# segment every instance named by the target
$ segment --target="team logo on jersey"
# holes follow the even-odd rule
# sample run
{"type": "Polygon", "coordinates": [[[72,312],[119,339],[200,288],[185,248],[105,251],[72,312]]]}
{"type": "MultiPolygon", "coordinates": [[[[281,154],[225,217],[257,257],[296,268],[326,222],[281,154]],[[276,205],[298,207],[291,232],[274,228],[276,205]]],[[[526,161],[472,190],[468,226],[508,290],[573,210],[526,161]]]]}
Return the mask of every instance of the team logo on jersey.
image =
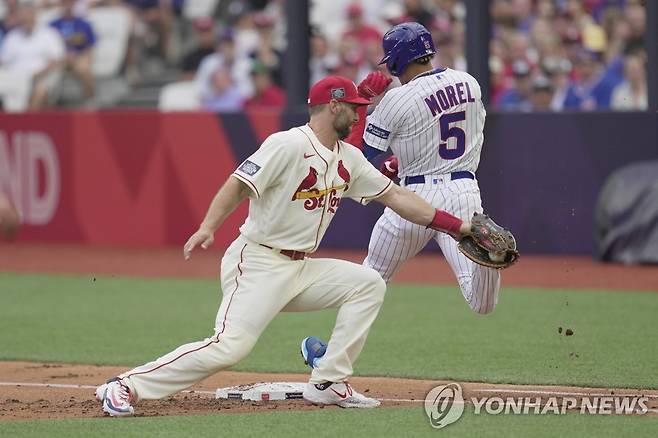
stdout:
{"type": "Polygon", "coordinates": [[[245,160],[238,169],[240,171],[250,176],[252,176],[258,172],[261,168],[260,166],[254,163],[249,160],[245,160]]]}
{"type": "Polygon", "coordinates": [[[341,87],[340,88],[332,89],[331,91],[331,95],[333,99],[340,99],[345,98],[346,94],[345,88],[341,87]]]}
{"type": "Polygon", "coordinates": [[[349,190],[348,189],[348,185],[351,180],[351,176],[348,170],[345,168],[342,160],[338,160],[338,166],[337,171],[340,178],[342,178],[345,183],[344,188],[345,191],[349,190]]]}
{"type": "Polygon", "coordinates": [[[299,185],[292,197],[291,201],[304,200],[304,209],[311,211],[320,208],[325,208],[325,202],[328,206],[328,212],[335,214],[340,203],[341,199],[338,192],[348,190],[348,184],[351,180],[351,175],[344,165],[342,160],[339,160],[337,170],[338,176],[345,182],[342,184],[338,184],[332,187],[324,189],[319,189],[315,187],[318,181],[318,171],[312,167],[309,167],[309,172],[299,185]]]}
{"type": "Polygon", "coordinates": [[[365,131],[377,137],[381,138],[385,140],[389,138],[390,134],[390,132],[371,123],[369,123],[365,131]]]}
{"type": "Polygon", "coordinates": [[[292,197],[292,201],[295,201],[297,199],[302,199],[307,197],[306,194],[308,194],[310,189],[311,189],[316,185],[318,172],[313,167],[309,167],[309,171],[308,175],[304,178],[296,190],[292,197]]]}

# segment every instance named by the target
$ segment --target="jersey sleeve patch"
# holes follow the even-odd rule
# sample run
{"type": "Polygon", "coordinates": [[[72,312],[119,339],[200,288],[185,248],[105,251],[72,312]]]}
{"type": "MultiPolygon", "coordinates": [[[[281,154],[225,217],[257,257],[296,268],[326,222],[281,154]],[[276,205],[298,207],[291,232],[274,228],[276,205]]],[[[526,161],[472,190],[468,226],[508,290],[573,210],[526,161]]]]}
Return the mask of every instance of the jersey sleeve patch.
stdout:
{"type": "Polygon", "coordinates": [[[390,131],[386,130],[375,125],[371,123],[369,123],[365,131],[373,135],[382,139],[386,140],[388,139],[390,135],[390,131]]]}
{"type": "Polygon", "coordinates": [[[240,171],[246,174],[247,175],[252,176],[256,174],[261,168],[262,167],[254,163],[249,160],[245,160],[238,169],[240,171]]]}

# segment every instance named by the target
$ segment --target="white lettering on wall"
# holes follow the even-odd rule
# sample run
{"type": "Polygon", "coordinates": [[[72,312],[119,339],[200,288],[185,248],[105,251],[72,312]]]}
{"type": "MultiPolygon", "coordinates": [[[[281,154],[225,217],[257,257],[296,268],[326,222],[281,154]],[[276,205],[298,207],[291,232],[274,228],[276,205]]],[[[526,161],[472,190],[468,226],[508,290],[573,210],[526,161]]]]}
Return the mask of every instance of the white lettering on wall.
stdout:
{"type": "Polygon", "coordinates": [[[0,131],[0,191],[7,193],[13,200],[22,217],[24,223],[32,225],[44,225],[51,221],[56,211],[60,200],[61,180],[59,161],[56,148],[48,134],[34,131],[25,132],[17,131],[10,136],[5,131],[0,131]]]}

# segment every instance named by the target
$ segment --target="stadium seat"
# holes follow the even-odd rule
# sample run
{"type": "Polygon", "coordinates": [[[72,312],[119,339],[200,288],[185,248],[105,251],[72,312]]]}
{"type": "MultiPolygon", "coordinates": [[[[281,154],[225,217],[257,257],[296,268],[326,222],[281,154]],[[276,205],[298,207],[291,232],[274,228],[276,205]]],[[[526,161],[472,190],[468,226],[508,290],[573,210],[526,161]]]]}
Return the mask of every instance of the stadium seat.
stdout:
{"type": "Polygon", "coordinates": [[[181,81],[168,84],[162,87],[160,91],[158,107],[162,111],[191,111],[200,109],[200,101],[198,88],[194,81],[181,81]]]}
{"type": "Polygon", "coordinates": [[[130,33],[131,19],[129,12],[125,8],[108,6],[90,9],[87,19],[90,21],[96,34],[97,42],[92,67],[95,76],[100,77],[109,77],[116,76],[120,71],[126,55],[130,33]]]}

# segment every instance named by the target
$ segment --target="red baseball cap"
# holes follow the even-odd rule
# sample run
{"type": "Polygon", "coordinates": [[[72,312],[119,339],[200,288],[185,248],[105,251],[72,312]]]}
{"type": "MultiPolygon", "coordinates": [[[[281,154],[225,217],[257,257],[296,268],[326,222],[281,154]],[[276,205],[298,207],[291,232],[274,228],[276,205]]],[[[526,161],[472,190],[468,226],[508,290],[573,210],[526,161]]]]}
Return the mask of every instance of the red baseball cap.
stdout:
{"type": "Polygon", "coordinates": [[[370,100],[359,96],[356,85],[350,79],[340,76],[329,76],[314,84],[309,91],[308,104],[310,107],[328,103],[333,100],[361,105],[368,105],[372,102],[370,100]]]}

